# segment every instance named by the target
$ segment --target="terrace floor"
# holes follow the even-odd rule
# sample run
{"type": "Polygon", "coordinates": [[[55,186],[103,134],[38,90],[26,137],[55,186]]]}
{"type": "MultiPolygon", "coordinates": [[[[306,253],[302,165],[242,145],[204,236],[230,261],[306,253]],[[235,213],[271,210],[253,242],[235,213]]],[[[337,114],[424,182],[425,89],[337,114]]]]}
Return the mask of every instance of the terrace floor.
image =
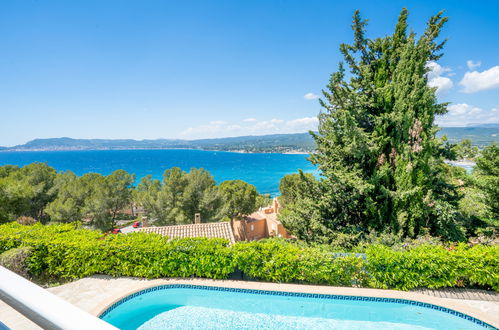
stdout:
{"type": "MultiPolygon", "coordinates": [[[[145,288],[161,284],[186,283],[190,284],[266,290],[348,295],[410,299],[447,307],[471,315],[499,328],[499,293],[480,290],[456,289],[430,290],[418,290],[407,292],[388,290],[320,286],[291,284],[282,284],[225,280],[189,279],[168,279],[148,280],[132,278],[114,278],[106,276],[93,276],[59,286],[46,289],[49,291],[80,308],[96,315],[100,314],[108,306],[127,295],[145,288]]],[[[0,300],[0,320],[12,329],[41,329],[0,300]]]]}

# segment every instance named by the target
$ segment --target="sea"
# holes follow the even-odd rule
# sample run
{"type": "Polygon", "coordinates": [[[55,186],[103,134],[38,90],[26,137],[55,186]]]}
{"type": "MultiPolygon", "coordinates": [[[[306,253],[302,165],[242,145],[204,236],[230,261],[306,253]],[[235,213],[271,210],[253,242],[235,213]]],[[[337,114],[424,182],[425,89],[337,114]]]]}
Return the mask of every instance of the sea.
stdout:
{"type": "Polygon", "coordinates": [[[282,177],[288,174],[297,173],[299,169],[309,173],[318,174],[316,167],[307,160],[308,155],[300,154],[254,153],[245,153],[174,149],[176,150],[106,150],[72,151],[40,151],[0,152],[0,166],[8,164],[22,166],[35,162],[44,162],[60,171],[71,171],[78,175],[92,172],[107,175],[120,168],[135,175],[137,184],[145,175],[151,175],[157,179],[161,179],[165,170],[174,167],[178,167],[188,172],[191,168],[203,168],[209,171],[218,183],[227,180],[242,180],[255,185],[259,193],[275,196],[279,194],[279,183],[282,177]]]}

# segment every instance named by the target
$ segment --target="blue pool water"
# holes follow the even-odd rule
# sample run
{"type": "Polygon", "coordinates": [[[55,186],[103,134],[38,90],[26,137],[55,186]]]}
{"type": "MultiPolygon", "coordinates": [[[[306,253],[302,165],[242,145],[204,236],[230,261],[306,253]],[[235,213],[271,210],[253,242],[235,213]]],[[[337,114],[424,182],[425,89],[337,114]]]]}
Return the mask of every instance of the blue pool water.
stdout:
{"type": "Polygon", "coordinates": [[[214,177],[217,182],[238,179],[254,184],[260,193],[277,194],[280,179],[285,175],[295,173],[300,169],[306,172],[316,172],[315,167],[306,159],[308,155],[272,154],[249,154],[225,152],[190,150],[101,150],[99,151],[10,152],[0,152],[0,166],[9,164],[22,166],[34,162],[44,162],[60,171],[70,170],[79,175],[91,172],[107,175],[118,169],[122,169],[130,173],[134,173],[138,179],[150,174],[155,178],[160,179],[165,170],[175,166],[187,171],[194,167],[207,169],[214,177]]]}
{"type": "Polygon", "coordinates": [[[360,297],[303,295],[298,294],[278,295],[272,293],[260,294],[246,290],[230,289],[226,291],[193,286],[177,287],[164,286],[153,290],[146,290],[132,298],[126,298],[106,311],[101,318],[121,329],[141,329],[145,330],[158,329],[484,329],[481,325],[445,311],[404,303],[391,301],[387,302],[374,301],[375,297],[365,300],[354,300],[360,297]]]}

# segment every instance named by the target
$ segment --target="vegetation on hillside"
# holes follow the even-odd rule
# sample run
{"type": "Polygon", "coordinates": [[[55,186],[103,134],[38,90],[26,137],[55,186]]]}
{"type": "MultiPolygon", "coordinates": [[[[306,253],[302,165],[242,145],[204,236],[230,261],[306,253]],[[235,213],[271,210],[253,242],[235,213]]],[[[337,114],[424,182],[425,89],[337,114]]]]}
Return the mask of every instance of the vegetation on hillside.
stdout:
{"type": "Polygon", "coordinates": [[[258,136],[245,136],[221,138],[192,140],[169,140],[165,139],[149,140],[138,140],[126,139],[122,140],[100,139],[79,139],[65,138],[37,139],[30,141],[25,144],[3,149],[14,151],[39,150],[112,150],[135,149],[192,149],[226,151],[255,152],[308,152],[313,150],[314,146],[314,139],[307,133],[298,133],[296,134],[277,134],[258,136]]]}
{"type": "MultiPolygon", "coordinates": [[[[58,150],[115,150],[138,149],[192,149],[222,151],[232,151],[258,153],[312,152],[316,146],[313,137],[307,133],[293,133],[291,134],[278,134],[255,136],[245,136],[195,140],[167,140],[163,139],[151,140],[138,140],[126,139],[122,140],[100,139],[79,139],[65,138],[37,139],[30,141],[25,144],[12,147],[0,147],[0,151],[58,150]]],[[[495,127],[443,127],[437,133],[438,137],[446,136],[449,144],[453,145],[464,139],[470,140],[473,145],[482,148],[491,143],[499,141],[499,124],[495,127]]]]}

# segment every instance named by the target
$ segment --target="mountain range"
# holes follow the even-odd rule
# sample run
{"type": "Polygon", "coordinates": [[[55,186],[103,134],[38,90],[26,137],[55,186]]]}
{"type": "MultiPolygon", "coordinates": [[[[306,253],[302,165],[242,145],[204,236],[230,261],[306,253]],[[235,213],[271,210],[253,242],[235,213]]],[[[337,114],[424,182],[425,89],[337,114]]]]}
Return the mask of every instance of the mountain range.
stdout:
{"type": "MultiPolygon", "coordinates": [[[[65,137],[60,138],[34,139],[24,144],[11,147],[0,147],[0,151],[46,151],[69,150],[114,150],[137,149],[191,149],[248,152],[274,152],[283,153],[310,152],[315,148],[315,143],[310,133],[296,133],[294,134],[277,134],[257,136],[247,136],[207,139],[190,140],[172,139],[139,140],[127,139],[76,139],[65,137]]],[[[494,142],[499,142],[499,124],[486,124],[470,127],[444,127],[438,132],[438,136],[446,135],[450,143],[457,143],[463,139],[470,139],[474,145],[482,147],[494,142]]]]}
{"type": "Polygon", "coordinates": [[[315,144],[313,139],[309,133],[299,133],[295,134],[278,134],[259,136],[246,136],[222,138],[191,140],[169,139],[144,140],[122,139],[74,139],[66,137],[60,138],[38,139],[30,141],[25,144],[12,147],[4,147],[0,150],[5,151],[45,151],[68,150],[113,150],[136,149],[189,149],[252,152],[307,152],[313,150],[315,144]]]}

